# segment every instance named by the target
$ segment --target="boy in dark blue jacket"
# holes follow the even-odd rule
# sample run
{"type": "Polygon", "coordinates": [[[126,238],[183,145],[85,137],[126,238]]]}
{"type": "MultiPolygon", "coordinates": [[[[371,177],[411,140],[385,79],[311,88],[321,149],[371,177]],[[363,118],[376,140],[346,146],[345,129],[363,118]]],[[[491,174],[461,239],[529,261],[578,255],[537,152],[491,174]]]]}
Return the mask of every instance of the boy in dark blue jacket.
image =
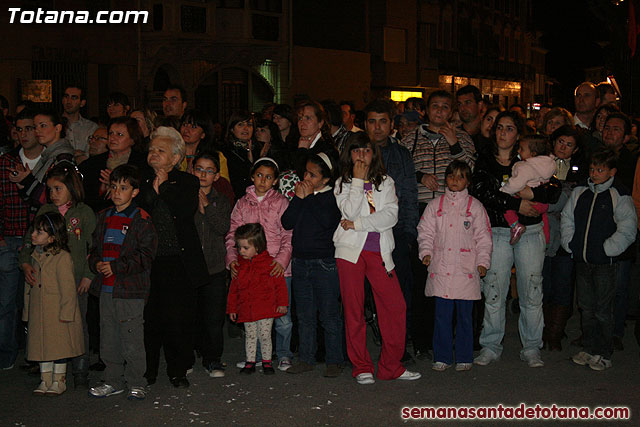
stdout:
{"type": "Polygon", "coordinates": [[[580,365],[587,365],[594,370],[600,371],[612,367],[611,362],[617,270],[617,258],[636,240],[637,216],[630,192],[615,179],[617,158],[613,151],[604,150],[592,154],[587,184],[577,186],[573,191],[561,214],[561,236],[563,248],[572,255],[576,263],[576,287],[579,306],[582,310],[582,321],[584,350],[573,356],[571,360],[580,365]]]}

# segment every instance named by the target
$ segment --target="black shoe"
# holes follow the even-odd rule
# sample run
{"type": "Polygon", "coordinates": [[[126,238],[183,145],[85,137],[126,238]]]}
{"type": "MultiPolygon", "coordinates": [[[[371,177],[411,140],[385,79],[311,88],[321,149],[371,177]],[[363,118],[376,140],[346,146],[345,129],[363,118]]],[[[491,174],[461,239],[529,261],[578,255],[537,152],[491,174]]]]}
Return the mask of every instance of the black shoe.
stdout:
{"type": "Polygon", "coordinates": [[[239,373],[242,374],[251,374],[255,373],[256,370],[255,363],[248,363],[248,362],[244,365],[246,366],[242,368],[239,373]]]}
{"type": "Polygon", "coordinates": [[[26,364],[21,366],[20,368],[26,372],[29,376],[40,377],[40,370],[39,363],[35,363],[27,362],[26,364]]]}
{"type": "Polygon", "coordinates": [[[415,355],[417,359],[422,360],[426,360],[431,358],[428,351],[424,350],[416,349],[415,351],[415,355]]]}
{"type": "Polygon", "coordinates": [[[75,374],[73,375],[74,379],[74,388],[77,389],[84,389],[88,390],[89,388],[88,374],[75,374]]]}
{"type": "Polygon", "coordinates": [[[96,371],[101,372],[105,370],[106,366],[100,359],[99,361],[89,366],[89,370],[92,371],[96,371]]]}
{"type": "Polygon", "coordinates": [[[188,388],[190,384],[186,377],[174,377],[170,379],[171,384],[176,388],[188,388]]]}
{"type": "Polygon", "coordinates": [[[405,350],[403,357],[402,356],[401,362],[405,367],[415,365],[416,362],[415,361],[409,353],[405,350]]]}
{"type": "Polygon", "coordinates": [[[622,340],[622,338],[615,336],[613,338],[613,347],[614,351],[622,351],[624,350],[624,346],[622,340]]]}
{"type": "Polygon", "coordinates": [[[38,367],[39,370],[39,363],[28,362],[24,363],[26,364],[20,365],[20,369],[26,372],[27,372],[31,371],[34,367],[38,367]]]}
{"type": "Polygon", "coordinates": [[[578,347],[582,347],[583,345],[583,335],[581,334],[580,336],[570,342],[570,345],[578,347]]]}
{"type": "Polygon", "coordinates": [[[274,375],[275,373],[275,371],[273,367],[271,362],[263,362],[263,368],[262,366],[263,374],[266,375],[274,375]]]}

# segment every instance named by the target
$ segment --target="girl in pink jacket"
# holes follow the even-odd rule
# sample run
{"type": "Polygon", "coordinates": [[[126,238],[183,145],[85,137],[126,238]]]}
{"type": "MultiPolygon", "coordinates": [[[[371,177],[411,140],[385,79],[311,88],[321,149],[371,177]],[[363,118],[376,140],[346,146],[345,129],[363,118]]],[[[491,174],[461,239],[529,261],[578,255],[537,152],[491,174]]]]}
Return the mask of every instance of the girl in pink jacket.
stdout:
{"type": "MultiPolygon", "coordinates": [[[[238,256],[234,235],[237,228],[242,225],[250,223],[258,223],[262,225],[266,236],[268,254],[273,257],[271,275],[277,277],[285,277],[290,302],[291,298],[291,279],[290,262],[292,251],[292,231],[285,230],[281,223],[281,216],[287,208],[289,203],[286,197],[276,191],[273,187],[277,185],[279,170],[277,163],[272,158],[264,157],[257,160],[252,167],[251,176],[254,185],[247,187],[246,194],[238,200],[233,209],[231,216],[230,228],[225,240],[227,252],[225,262],[231,272],[232,278],[236,279],[238,268],[238,256]]],[[[276,352],[279,362],[278,368],[283,371],[291,367],[291,359],[293,355],[290,350],[290,343],[292,332],[291,314],[287,314],[278,318],[274,323],[276,334],[276,352]]],[[[262,358],[270,360],[272,356],[264,354],[262,358]]],[[[242,368],[245,364],[241,362],[238,367],[242,368]]]]}
{"type": "Polygon", "coordinates": [[[480,299],[480,278],[485,276],[490,266],[492,247],[492,237],[490,225],[485,209],[479,201],[468,194],[467,187],[470,181],[471,171],[467,163],[456,160],[449,164],[445,173],[446,187],[445,194],[431,201],[426,208],[418,225],[419,255],[425,265],[429,267],[425,296],[435,296],[435,322],[433,339],[434,361],[432,368],[437,371],[442,371],[450,367],[453,361],[452,353],[453,339],[452,316],[455,305],[457,314],[456,329],[456,370],[461,371],[471,370],[473,359],[473,345],[472,316],[473,300],[480,299]]]}

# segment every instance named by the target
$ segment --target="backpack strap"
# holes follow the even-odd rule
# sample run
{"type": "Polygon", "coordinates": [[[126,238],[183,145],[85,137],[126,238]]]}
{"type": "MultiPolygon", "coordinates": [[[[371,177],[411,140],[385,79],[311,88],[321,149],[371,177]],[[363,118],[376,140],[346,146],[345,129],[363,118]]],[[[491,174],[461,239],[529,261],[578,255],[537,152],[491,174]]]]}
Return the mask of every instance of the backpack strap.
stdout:
{"type": "Polygon", "coordinates": [[[415,132],[415,136],[413,146],[411,151],[412,157],[414,153],[417,145],[418,136],[418,132],[420,128],[420,126],[418,126],[415,132]]]}
{"type": "Polygon", "coordinates": [[[471,197],[473,196],[469,196],[468,198],[468,202],[466,212],[466,216],[469,217],[471,216],[471,210],[470,210],[473,198],[471,197]]]}

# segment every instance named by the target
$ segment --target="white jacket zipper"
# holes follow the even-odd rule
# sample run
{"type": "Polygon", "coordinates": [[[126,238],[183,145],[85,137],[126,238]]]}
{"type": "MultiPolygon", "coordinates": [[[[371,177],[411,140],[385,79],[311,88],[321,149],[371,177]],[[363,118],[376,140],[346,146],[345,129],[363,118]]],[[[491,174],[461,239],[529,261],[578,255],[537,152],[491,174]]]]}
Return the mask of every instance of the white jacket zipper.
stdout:
{"type": "Polygon", "coordinates": [[[595,191],[595,185],[594,187],[594,195],[590,208],[587,222],[585,231],[583,249],[583,258],[586,263],[587,261],[588,263],[586,253],[587,255],[587,238],[590,227],[590,226],[592,215],[593,210],[598,193],[596,192],[595,191]]]}

